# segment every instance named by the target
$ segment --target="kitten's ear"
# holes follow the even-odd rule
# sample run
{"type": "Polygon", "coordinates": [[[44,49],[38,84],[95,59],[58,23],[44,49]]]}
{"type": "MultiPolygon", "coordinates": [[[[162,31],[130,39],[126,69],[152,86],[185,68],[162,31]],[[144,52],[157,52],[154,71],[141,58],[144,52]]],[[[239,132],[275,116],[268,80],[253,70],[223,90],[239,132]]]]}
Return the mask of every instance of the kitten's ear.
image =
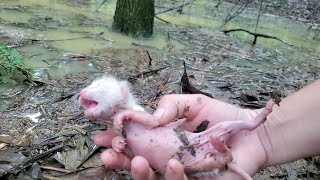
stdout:
{"type": "Polygon", "coordinates": [[[128,98],[129,90],[128,82],[126,81],[121,81],[120,84],[120,88],[121,94],[126,100],[128,98]]]}

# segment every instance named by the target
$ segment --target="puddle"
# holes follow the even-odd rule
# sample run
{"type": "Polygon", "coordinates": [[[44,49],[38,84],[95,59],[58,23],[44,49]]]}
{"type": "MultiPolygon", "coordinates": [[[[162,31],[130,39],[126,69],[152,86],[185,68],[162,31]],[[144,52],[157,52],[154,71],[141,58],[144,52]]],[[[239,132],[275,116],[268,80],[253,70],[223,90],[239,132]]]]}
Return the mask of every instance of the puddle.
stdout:
{"type": "MultiPolygon", "coordinates": [[[[282,51],[289,60],[293,63],[298,63],[307,61],[316,66],[320,66],[319,58],[320,56],[320,30],[309,29],[307,25],[286,18],[268,14],[262,14],[260,20],[257,32],[266,34],[271,36],[275,36],[295,46],[292,47],[284,44],[284,43],[271,39],[258,38],[258,44],[271,51],[277,50],[282,51]]],[[[222,20],[233,5],[227,4],[223,4],[218,10],[214,7],[218,1],[198,0],[191,5],[185,6],[184,9],[185,14],[181,14],[174,12],[170,12],[163,14],[159,14],[158,16],[168,21],[178,25],[199,26],[222,29],[233,29],[242,28],[254,32],[255,28],[257,14],[258,12],[248,8],[240,15],[235,18],[222,28],[222,20]]],[[[235,32],[231,34],[241,39],[248,43],[252,43],[254,37],[244,32],[235,32]]]]}
{"type": "MultiPolygon", "coordinates": [[[[75,2],[50,0],[38,1],[34,0],[28,1],[19,1],[5,0],[0,2],[1,8],[0,14],[3,20],[0,27],[2,32],[13,39],[15,39],[15,35],[10,32],[14,29],[21,34],[20,39],[30,39],[43,40],[36,43],[25,45],[16,49],[20,50],[26,59],[26,64],[34,68],[45,68],[46,64],[43,60],[48,61],[58,61],[62,57],[64,53],[77,54],[92,54],[102,49],[109,48],[137,48],[133,43],[145,46],[149,46],[156,49],[161,49],[167,45],[166,40],[166,36],[161,33],[156,31],[153,38],[146,40],[139,40],[128,37],[118,33],[112,32],[110,29],[112,22],[115,5],[115,1],[107,4],[101,7],[98,12],[95,12],[100,3],[73,1],[75,2]]],[[[84,63],[83,66],[79,65],[72,69],[75,71],[70,70],[64,71],[67,73],[76,73],[81,72],[88,65],[84,63]]],[[[184,46],[176,40],[171,43],[178,49],[182,49],[184,46]]],[[[74,66],[74,63],[68,66],[74,66]]]]}
{"type": "MultiPolygon", "coordinates": [[[[96,11],[101,2],[86,1],[42,0],[44,1],[31,0],[27,1],[7,0],[2,0],[0,14],[5,23],[1,28],[5,29],[11,25],[16,23],[19,28],[19,32],[28,32],[46,40],[49,47],[54,49],[59,52],[88,54],[101,49],[110,47],[117,48],[135,48],[131,43],[135,43],[161,49],[166,45],[166,34],[158,30],[157,25],[164,26],[159,20],[155,19],[155,33],[152,39],[144,41],[140,41],[115,33],[110,30],[111,25],[115,8],[115,0],[109,1],[102,6],[96,11]],[[35,26],[32,28],[27,26],[31,23],[35,26]]],[[[284,52],[292,62],[300,62],[307,58],[316,65],[320,64],[305,54],[316,54],[313,56],[319,56],[320,52],[319,31],[309,29],[303,24],[289,20],[285,18],[267,14],[262,14],[259,25],[258,32],[273,35],[289,43],[294,45],[294,47],[290,47],[276,40],[259,38],[258,44],[271,50],[278,49],[284,52]]],[[[218,11],[215,7],[217,1],[199,0],[194,2],[190,5],[184,7],[184,14],[180,14],[173,11],[157,15],[160,17],[177,25],[202,26],[213,28],[221,28],[222,19],[232,5],[225,3],[220,6],[218,11]]],[[[224,27],[224,29],[239,28],[254,30],[255,26],[257,12],[249,8],[244,13],[236,17],[224,27]]],[[[156,2],[156,12],[164,11],[165,7],[179,6],[182,3],[173,3],[170,1],[156,2]]],[[[242,39],[248,43],[252,41],[253,37],[245,33],[233,33],[233,35],[242,39]]],[[[173,42],[177,49],[181,49],[185,47],[178,42],[173,42]]],[[[33,50],[28,52],[32,54],[33,50]]]]}
{"type": "MultiPolygon", "coordinates": [[[[155,18],[154,36],[146,40],[140,40],[128,37],[111,31],[116,0],[108,1],[96,11],[101,2],[82,0],[1,0],[0,5],[0,41],[14,47],[23,54],[26,65],[36,69],[36,77],[41,79],[62,78],[67,75],[85,72],[97,72],[96,67],[92,64],[93,60],[100,60],[99,52],[109,48],[120,49],[139,49],[143,48],[158,54],[163,54],[168,45],[168,31],[170,35],[170,44],[173,48],[169,55],[164,58],[174,65],[181,65],[181,61],[188,60],[189,70],[194,70],[200,73],[214,75],[218,77],[226,77],[236,73],[239,68],[272,70],[277,66],[290,64],[294,65],[302,63],[320,67],[320,32],[316,30],[308,29],[307,25],[274,15],[262,14],[257,32],[275,36],[293,45],[289,46],[276,40],[268,39],[258,39],[257,47],[250,47],[253,37],[245,33],[233,33],[229,36],[240,38],[240,42],[236,43],[229,40],[222,41],[227,38],[215,29],[221,29],[243,28],[254,32],[257,12],[249,8],[242,14],[234,19],[222,28],[222,21],[231,5],[224,2],[218,10],[214,7],[218,1],[198,0],[183,8],[183,15],[173,11],[157,15],[161,18],[174,24],[170,26],[155,18]],[[202,66],[191,60],[195,56],[207,56],[212,62],[202,66]],[[186,49],[193,51],[193,55],[183,54],[186,49]],[[70,58],[83,55],[88,57],[84,59],[70,58]],[[193,35],[188,34],[189,28],[193,28],[193,35]],[[185,35],[179,35],[182,31],[186,31],[185,35]],[[221,57],[220,51],[226,57],[221,57]]],[[[127,53],[115,53],[113,57],[104,57],[102,61],[111,61],[119,58],[130,61],[131,65],[138,64],[136,58],[130,58],[135,54],[127,53]]],[[[166,9],[179,6],[182,2],[176,2],[163,0],[156,2],[156,12],[160,12],[166,9]]],[[[0,85],[1,90],[16,91],[5,85],[0,85]]],[[[11,103],[1,100],[2,107],[11,103]]],[[[17,90],[25,86],[16,86],[17,90]]]]}

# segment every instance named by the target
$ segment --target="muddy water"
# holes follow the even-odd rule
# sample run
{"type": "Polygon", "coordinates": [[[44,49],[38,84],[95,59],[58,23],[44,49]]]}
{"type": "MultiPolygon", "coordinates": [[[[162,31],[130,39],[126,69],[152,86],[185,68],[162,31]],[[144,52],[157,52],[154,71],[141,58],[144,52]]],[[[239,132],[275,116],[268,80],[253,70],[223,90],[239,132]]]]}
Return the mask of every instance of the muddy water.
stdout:
{"type": "MultiPolygon", "coordinates": [[[[221,55],[210,51],[220,45],[213,40],[205,37],[215,37],[216,29],[243,28],[254,31],[257,12],[251,9],[246,10],[243,15],[239,16],[222,28],[222,21],[231,5],[223,4],[218,11],[215,7],[216,1],[198,0],[191,5],[184,7],[183,15],[174,11],[157,15],[163,19],[172,23],[173,25],[166,24],[156,19],[154,36],[147,40],[134,39],[111,31],[112,20],[115,8],[115,0],[110,0],[96,11],[102,1],[88,0],[0,0],[0,40],[13,47],[23,54],[26,64],[36,69],[36,78],[46,79],[54,77],[61,78],[68,74],[74,74],[84,72],[93,72],[97,71],[92,62],[99,51],[106,48],[128,49],[141,47],[133,44],[142,45],[154,52],[161,53],[168,43],[167,31],[171,32],[172,37],[171,43],[174,47],[175,56],[171,60],[180,62],[185,58],[178,58],[186,54],[178,54],[185,49],[190,49],[203,54],[207,54],[213,60],[221,59],[221,55]],[[173,33],[177,30],[175,25],[185,30],[192,29],[195,33],[186,35],[194,38],[190,38],[173,33]],[[207,32],[194,30],[199,27],[205,28],[207,32]],[[91,58],[75,58],[80,56],[88,56],[91,58]]],[[[272,65],[281,65],[281,63],[295,64],[304,63],[320,67],[320,38],[319,31],[308,29],[307,25],[273,15],[263,14],[259,24],[258,32],[275,36],[295,46],[291,47],[275,40],[263,39],[258,39],[259,56],[244,57],[239,59],[242,53],[239,49],[235,51],[228,49],[226,56],[230,57],[225,63],[228,68],[215,69],[216,63],[210,63],[202,67],[203,73],[208,72],[218,77],[233,75],[238,68],[229,68],[240,66],[254,68],[267,68],[272,65]],[[277,55],[282,57],[275,60],[271,60],[277,55]],[[258,63],[253,59],[259,59],[258,63]],[[281,58],[286,59],[281,62],[281,58]]],[[[251,51],[250,44],[252,37],[244,33],[235,33],[230,36],[238,37],[237,47],[242,49],[241,43],[245,44],[245,54],[251,51]]],[[[156,4],[158,13],[168,8],[181,5],[182,1],[172,1],[158,0],[156,4]]],[[[19,91],[23,86],[11,87],[7,85],[0,85],[0,93],[16,88],[14,91],[19,91]]],[[[130,59],[130,54],[120,54],[125,59],[130,59]]],[[[196,69],[195,62],[189,61],[191,68],[196,69]]],[[[3,110],[9,102],[2,100],[3,110]]],[[[226,46],[222,43],[218,49],[222,50],[226,46]]],[[[218,41],[226,37],[219,35],[218,41]]],[[[225,44],[235,44],[226,40],[225,44]]]]}
{"type": "MultiPolygon", "coordinates": [[[[70,57],[80,55],[92,55],[102,49],[109,48],[120,48],[122,49],[137,48],[136,44],[149,47],[155,50],[159,50],[167,45],[165,36],[161,32],[156,31],[152,39],[144,40],[138,40],[110,31],[115,7],[115,1],[109,3],[103,6],[96,12],[99,5],[99,1],[70,1],[48,0],[39,1],[37,0],[4,0],[0,2],[0,41],[4,42],[10,46],[14,47],[23,54],[26,65],[36,69],[36,78],[47,79],[48,76],[60,78],[68,74],[72,74],[91,71],[92,72],[97,71],[92,65],[92,59],[77,60],[73,61],[70,57]]],[[[10,86],[2,85],[0,87],[1,92],[12,90],[10,86]]],[[[172,43],[178,50],[184,47],[181,43],[174,41],[172,43]]],[[[2,101],[2,106],[9,103],[2,101]]]]}
{"type": "MultiPolygon", "coordinates": [[[[278,50],[285,54],[286,57],[293,63],[309,61],[312,65],[320,66],[319,60],[320,50],[320,30],[310,29],[308,25],[283,17],[264,13],[262,13],[258,27],[257,32],[277,37],[286,42],[293,45],[293,47],[284,44],[276,40],[266,39],[262,38],[258,39],[258,44],[271,51],[274,50],[278,50]]],[[[191,5],[185,6],[184,9],[186,13],[180,14],[172,12],[160,15],[158,16],[175,23],[181,25],[200,26],[224,30],[241,28],[246,29],[252,32],[255,32],[256,20],[258,13],[255,9],[248,8],[241,14],[225,25],[223,26],[223,20],[227,15],[229,11],[233,6],[233,4],[223,3],[217,10],[215,7],[218,1],[197,0],[191,5]]],[[[237,32],[232,34],[248,43],[252,43],[253,36],[243,32],[237,32]]]]}

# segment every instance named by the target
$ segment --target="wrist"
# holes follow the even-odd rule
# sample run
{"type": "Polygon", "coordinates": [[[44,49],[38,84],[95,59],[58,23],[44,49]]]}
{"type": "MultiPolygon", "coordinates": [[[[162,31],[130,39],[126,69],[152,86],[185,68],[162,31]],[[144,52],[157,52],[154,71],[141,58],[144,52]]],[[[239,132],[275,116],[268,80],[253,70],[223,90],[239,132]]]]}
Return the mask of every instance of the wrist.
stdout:
{"type": "MultiPolygon", "coordinates": [[[[269,138],[266,132],[266,128],[265,124],[266,123],[262,124],[256,129],[257,137],[259,140],[258,145],[257,143],[257,148],[259,148],[259,151],[257,151],[261,153],[257,153],[259,156],[257,160],[256,167],[256,172],[260,169],[265,167],[265,166],[268,162],[269,153],[268,151],[269,149],[266,143],[265,143],[268,138],[269,138]]],[[[248,111],[252,118],[254,118],[263,110],[261,109],[257,109],[255,110],[250,110],[248,111]]],[[[267,119],[267,122],[270,118],[269,115],[267,119]]]]}
{"type": "MultiPolygon", "coordinates": [[[[264,153],[264,157],[260,158],[263,159],[263,160],[259,167],[259,169],[262,169],[267,167],[271,165],[270,164],[272,156],[273,146],[272,146],[269,134],[271,125],[270,125],[269,121],[276,122],[278,122],[278,118],[274,115],[274,108],[273,111],[267,118],[266,121],[257,128],[257,132],[260,143],[264,153]]],[[[259,109],[254,111],[256,112],[257,114],[263,109],[259,109]]]]}
{"type": "MultiPolygon", "coordinates": [[[[296,157],[294,147],[297,146],[290,142],[294,139],[290,137],[291,135],[290,131],[291,125],[296,119],[288,114],[283,108],[283,103],[279,106],[274,104],[273,110],[267,117],[266,121],[257,129],[259,139],[264,150],[265,154],[265,161],[261,164],[260,169],[275,165],[281,164],[290,161],[294,160],[294,157],[296,157]],[[287,146],[289,142],[291,146],[287,146]]],[[[256,110],[257,113],[263,109],[258,109],[260,110],[256,110]]]]}
{"type": "Polygon", "coordinates": [[[320,154],[320,135],[319,131],[320,127],[319,111],[320,107],[319,103],[320,99],[319,93],[320,87],[320,81],[317,81],[309,85],[285,98],[281,101],[280,106],[275,105],[271,114],[267,118],[264,124],[258,128],[258,135],[265,152],[266,158],[265,162],[260,168],[264,168],[269,166],[281,164],[308,157],[314,156],[320,154]]]}

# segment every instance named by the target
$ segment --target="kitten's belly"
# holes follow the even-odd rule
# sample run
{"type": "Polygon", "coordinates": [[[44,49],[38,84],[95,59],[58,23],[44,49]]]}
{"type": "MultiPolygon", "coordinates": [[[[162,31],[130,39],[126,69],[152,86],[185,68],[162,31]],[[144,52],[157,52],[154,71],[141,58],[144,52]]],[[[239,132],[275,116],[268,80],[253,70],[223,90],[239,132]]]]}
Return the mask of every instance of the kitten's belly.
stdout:
{"type": "Polygon", "coordinates": [[[151,129],[146,128],[142,125],[134,122],[126,122],[124,130],[126,131],[126,135],[127,145],[135,156],[142,156],[147,159],[151,166],[155,169],[160,170],[164,170],[167,164],[168,160],[174,158],[178,159],[177,154],[179,151],[179,147],[183,146],[182,142],[179,139],[173,129],[169,128],[159,127],[151,130],[151,129]]]}

